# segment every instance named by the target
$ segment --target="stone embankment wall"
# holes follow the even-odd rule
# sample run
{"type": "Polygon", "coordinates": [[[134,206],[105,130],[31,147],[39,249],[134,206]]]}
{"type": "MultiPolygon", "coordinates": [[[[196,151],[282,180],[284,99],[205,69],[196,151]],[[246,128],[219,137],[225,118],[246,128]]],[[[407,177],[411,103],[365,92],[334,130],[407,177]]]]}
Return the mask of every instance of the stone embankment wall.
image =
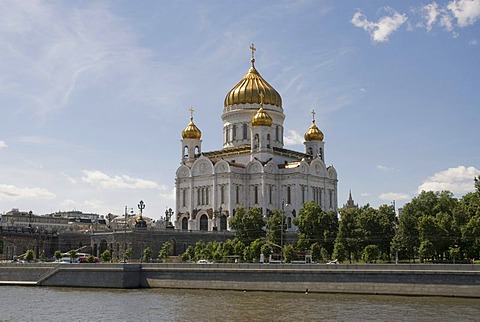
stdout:
{"type": "Polygon", "coordinates": [[[261,291],[308,292],[331,293],[382,294],[404,295],[480,297],[480,265],[315,265],[271,265],[249,264],[68,264],[1,264],[0,269],[0,284],[28,284],[46,286],[93,287],[112,288],[168,288],[261,291]]]}

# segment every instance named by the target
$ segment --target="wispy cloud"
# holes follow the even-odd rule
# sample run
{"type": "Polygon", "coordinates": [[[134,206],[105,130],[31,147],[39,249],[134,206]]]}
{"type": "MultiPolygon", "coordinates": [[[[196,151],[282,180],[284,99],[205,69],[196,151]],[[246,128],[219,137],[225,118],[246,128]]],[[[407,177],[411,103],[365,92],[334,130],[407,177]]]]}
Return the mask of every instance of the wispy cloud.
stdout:
{"type": "Polygon", "coordinates": [[[84,175],[82,178],[83,181],[92,185],[106,189],[158,189],[159,185],[152,181],[136,178],[131,177],[126,175],[116,175],[112,177],[108,175],[97,170],[82,170],[84,175]]]}
{"type": "Polygon", "coordinates": [[[435,173],[434,175],[426,179],[418,188],[418,192],[425,191],[440,191],[447,190],[455,194],[463,194],[474,190],[474,177],[480,175],[480,170],[479,170],[472,166],[468,167],[463,166],[459,166],[454,168],[450,168],[446,170],[435,173]]]}
{"type": "Polygon", "coordinates": [[[379,19],[378,22],[369,21],[366,16],[359,11],[355,13],[351,21],[355,26],[363,29],[370,34],[372,40],[376,42],[385,42],[389,40],[389,36],[394,32],[400,28],[400,26],[406,22],[408,18],[405,14],[401,14],[391,8],[388,7],[384,9],[391,14],[390,15],[384,16],[379,19]]]}
{"type": "Polygon", "coordinates": [[[389,201],[395,200],[398,201],[409,200],[410,198],[408,194],[403,193],[387,192],[389,193],[384,193],[379,195],[379,199],[389,201]]]}
{"type": "Polygon", "coordinates": [[[19,187],[12,185],[0,184],[0,200],[4,200],[11,199],[15,200],[20,199],[53,199],[57,196],[46,189],[37,187],[32,188],[26,187],[19,187]]]}
{"type": "Polygon", "coordinates": [[[8,147],[6,143],[5,142],[0,140],[0,149],[7,148],[8,147]]]}
{"type": "Polygon", "coordinates": [[[391,168],[381,165],[377,165],[377,169],[378,169],[383,172],[388,173],[396,172],[397,170],[395,168],[391,168]]]}
{"type": "Polygon", "coordinates": [[[284,136],[284,142],[286,146],[289,146],[303,144],[304,140],[303,136],[294,130],[287,130],[288,134],[284,136]]]}

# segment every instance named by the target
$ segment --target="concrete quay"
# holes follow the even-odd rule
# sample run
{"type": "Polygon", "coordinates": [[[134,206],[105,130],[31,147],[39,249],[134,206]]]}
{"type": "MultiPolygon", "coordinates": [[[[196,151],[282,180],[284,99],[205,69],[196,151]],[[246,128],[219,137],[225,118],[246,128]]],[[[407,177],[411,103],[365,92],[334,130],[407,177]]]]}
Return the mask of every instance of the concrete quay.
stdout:
{"type": "Polygon", "coordinates": [[[420,296],[449,296],[480,298],[480,265],[452,264],[436,264],[432,265],[414,264],[386,264],[330,265],[314,264],[310,265],[274,264],[148,264],[58,264],[54,263],[36,264],[5,264],[0,264],[0,284],[75,287],[126,288],[161,288],[260,291],[370,294],[420,296]]]}

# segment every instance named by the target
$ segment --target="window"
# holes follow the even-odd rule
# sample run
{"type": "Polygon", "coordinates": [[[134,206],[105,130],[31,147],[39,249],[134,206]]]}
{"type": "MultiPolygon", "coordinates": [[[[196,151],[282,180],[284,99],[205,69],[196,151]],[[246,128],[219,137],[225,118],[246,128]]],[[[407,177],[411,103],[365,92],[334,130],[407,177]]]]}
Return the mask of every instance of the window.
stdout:
{"type": "Polygon", "coordinates": [[[278,143],[279,139],[279,126],[276,126],[275,131],[275,139],[278,143]]]}
{"type": "Polygon", "coordinates": [[[220,188],[220,194],[221,204],[224,204],[225,200],[224,202],[224,190],[225,186],[223,185],[221,185],[220,188]]]}
{"type": "Polygon", "coordinates": [[[236,187],[236,204],[239,204],[240,194],[239,196],[240,192],[240,187],[238,184],[236,187]]]}
{"type": "Polygon", "coordinates": [[[185,146],[184,149],[183,157],[186,159],[189,157],[188,148],[189,147],[185,146]]]}
{"type": "Polygon", "coordinates": [[[267,134],[267,148],[270,148],[270,142],[271,144],[270,139],[270,134],[267,134]]]}
{"type": "Polygon", "coordinates": [[[257,134],[255,134],[254,139],[254,150],[257,150],[259,146],[259,135],[257,134]]]}
{"type": "Polygon", "coordinates": [[[287,204],[291,204],[291,187],[289,186],[287,186],[287,204]]]}
{"type": "Polygon", "coordinates": [[[188,220],[185,216],[182,220],[182,228],[180,229],[184,230],[188,230],[188,220]]]}
{"type": "Polygon", "coordinates": [[[322,148],[319,148],[319,153],[318,154],[321,160],[323,161],[323,153],[322,148]]]}
{"type": "Polygon", "coordinates": [[[272,204],[273,197],[272,199],[273,193],[273,186],[271,185],[269,185],[269,204],[272,204]]]}
{"type": "Polygon", "coordinates": [[[305,186],[301,186],[302,194],[302,204],[304,204],[306,200],[305,199],[305,188],[306,188],[305,186]]]}
{"type": "Polygon", "coordinates": [[[329,204],[330,208],[333,208],[333,190],[329,190],[329,204]]]}
{"type": "Polygon", "coordinates": [[[185,207],[186,205],[186,189],[182,189],[182,206],[185,207]]]}
{"type": "Polygon", "coordinates": [[[248,136],[247,138],[247,124],[243,124],[243,140],[247,140],[248,136]]]}
{"type": "Polygon", "coordinates": [[[225,128],[226,134],[226,143],[230,142],[229,128],[227,127],[225,128]]]}
{"type": "Polygon", "coordinates": [[[306,154],[310,155],[313,155],[313,151],[312,147],[309,147],[308,149],[308,153],[306,154]]]}
{"type": "Polygon", "coordinates": [[[227,219],[225,215],[221,215],[223,216],[220,216],[220,230],[222,231],[226,231],[227,229],[227,219]]]}
{"type": "Polygon", "coordinates": [[[203,214],[200,218],[200,230],[203,231],[208,231],[208,219],[207,215],[203,214]]]}
{"type": "Polygon", "coordinates": [[[197,158],[200,156],[200,149],[197,145],[195,148],[194,157],[197,158]]]}
{"type": "Polygon", "coordinates": [[[232,138],[234,142],[236,139],[236,125],[233,125],[232,130],[232,138]]]}
{"type": "Polygon", "coordinates": [[[201,188],[197,188],[197,205],[201,205],[201,188]]]}
{"type": "Polygon", "coordinates": [[[254,186],[254,203],[257,204],[258,204],[258,186],[254,186]]]}

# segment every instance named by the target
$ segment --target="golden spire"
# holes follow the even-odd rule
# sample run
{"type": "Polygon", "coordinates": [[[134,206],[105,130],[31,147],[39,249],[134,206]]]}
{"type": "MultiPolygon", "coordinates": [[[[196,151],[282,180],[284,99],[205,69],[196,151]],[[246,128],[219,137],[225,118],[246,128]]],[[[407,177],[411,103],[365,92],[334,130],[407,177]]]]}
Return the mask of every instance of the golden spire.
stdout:
{"type": "Polygon", "coordinates": [[[315,112],[313,108],[312,111],[312,124],[304,136],[305,141],[322,141],[324,137],[323,133],[319,130],[315,123],[315,112]]]}
{"type": "Polygon", "coordinates": [[[255,58],[254,56],[256,49],[253,43],[249,48],[251,49],[251,61],[252,65],[247,73],[226,95],[224,103],[224,108],[234,105],[241,104],[260,104],[260,93],[263,92],[264,96],[263,100],[264,104],[273,105],[282,108],[282,100],[280,95],[259,73],[254,66],[255,58]]]}
{"type": "Polygon", "coordinates": [[[201,137],[201,132],[193,122],[193,114],[194,110],[191,106],[189,110],[190,112],[190,122],[186,128],[182,131],[182,138],[185,139],[200,139],[201,137]]]}
{"type": "Polygon", "coordinates": [[[263,109],[263,99],[264,95],[262,91],[259,95],[260,97],[260,107],[259,109],[253,118],[252,117],[251,123],[253,127],[260,126],[268,126],[270,127],[272,125],[273,121],[269,114],[263,109]]]}

